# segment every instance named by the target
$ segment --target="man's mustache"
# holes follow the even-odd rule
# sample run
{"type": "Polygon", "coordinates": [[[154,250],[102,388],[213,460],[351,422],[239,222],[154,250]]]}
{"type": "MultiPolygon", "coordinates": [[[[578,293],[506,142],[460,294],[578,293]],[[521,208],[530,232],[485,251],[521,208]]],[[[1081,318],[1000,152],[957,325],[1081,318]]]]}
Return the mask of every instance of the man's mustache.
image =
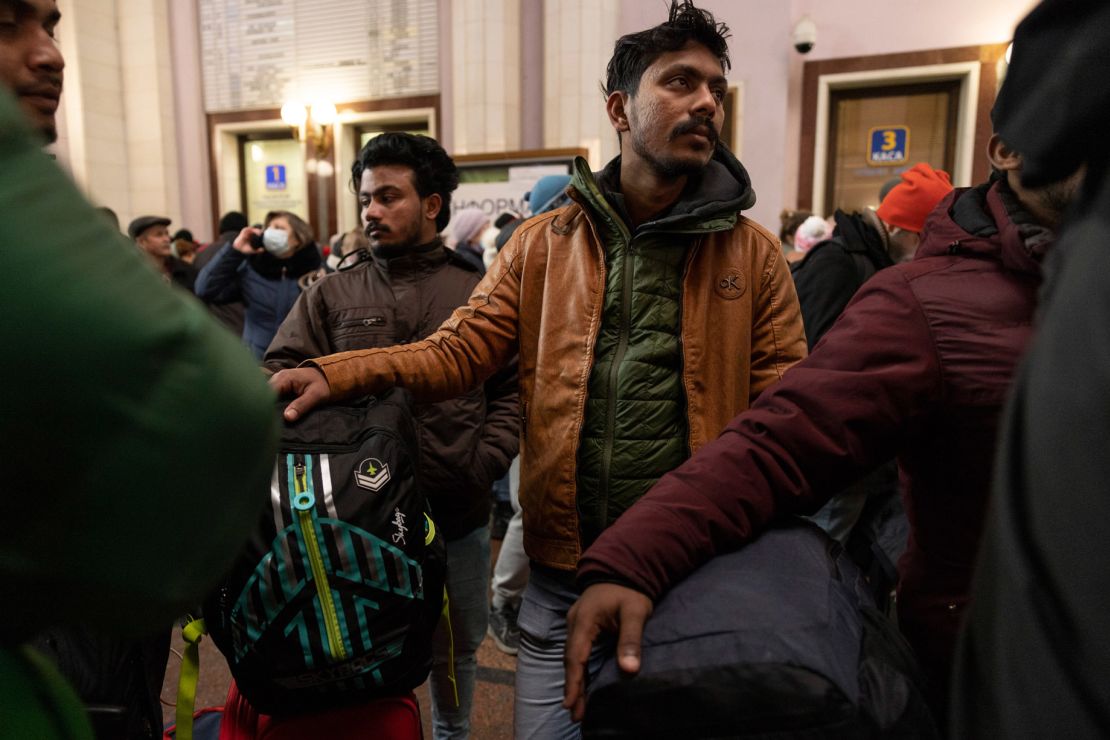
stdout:
{"type": "Polygon", "coordinates": [[[675,127],[671,134],[672,140],[682,135],[692,133],[698,133],[707,136],[711,144],[716,145],[718,141],[719,136],[711,118],[703,118],[695,117],[675,127]]]}
{"type": "Polygon", "coordinates": [[[59,97],[62,91],[62,79],[61,75],[47,74],[38,77],[33,83],[17,86],[16,93],[23,96],[35,96],[40,95],[46,97],[59,97]]]}
{"type": "Polygon", "coordinates": [[[379,231],[386,234],[391,233],[390,229],[386,226],[383,225],[378,222],[368,222],[364,230],[364,234],[367,238],[371,238],[371,231],[379,231]]]}

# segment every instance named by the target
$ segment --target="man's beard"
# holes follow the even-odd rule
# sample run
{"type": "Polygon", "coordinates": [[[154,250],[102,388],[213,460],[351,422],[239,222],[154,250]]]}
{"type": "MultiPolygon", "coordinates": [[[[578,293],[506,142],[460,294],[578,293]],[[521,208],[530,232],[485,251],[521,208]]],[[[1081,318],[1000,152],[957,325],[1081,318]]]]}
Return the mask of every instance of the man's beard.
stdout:
{"type": "Polygon", "coordinates": [[[55,123],[51,123],[40,127],[40,131],[46,139],[48,144],[52,144],[56,142],[58,138],[58,131],[55,123]]]}
{"type": "Polygon", "coordinates": [[[1081,182],[1079,178],[1071,177],[1066,180],[1045,186],[1041,189],[1039,196],[1044,207],[1051,212],[1056,223],[1060,222],[1077,195],[1081,182]]]}
{"type": "MultiPolygon", "coordinates": [[[[672,180],[697,174],[703,171],[709,160],[702,162],[694,159],[662,156],[653,151],[650,145],[637,133],[633,133],[630,137],[633,150],[662,178],[672,180]]],[[[718,135],[711,119],[692,119],[674,128],[667,139],[672,141],[698,127],[704,127],[709,133],[710,159],[718,144],[718,135]]]]}
{"type": "Polygon", "coordinates": [[[57,103],[53,112],[48,114],[22,98],[37,96],[53,98],[60,98],[63,84],[63,77],[59,74],[47,73],[41,75],[30,81],[15,86],[14,91],[20,99],[20,103],[25,107],[25,111],[29,119],[50,144],[55,143],[58,137],[56,116],[57,103]]]}

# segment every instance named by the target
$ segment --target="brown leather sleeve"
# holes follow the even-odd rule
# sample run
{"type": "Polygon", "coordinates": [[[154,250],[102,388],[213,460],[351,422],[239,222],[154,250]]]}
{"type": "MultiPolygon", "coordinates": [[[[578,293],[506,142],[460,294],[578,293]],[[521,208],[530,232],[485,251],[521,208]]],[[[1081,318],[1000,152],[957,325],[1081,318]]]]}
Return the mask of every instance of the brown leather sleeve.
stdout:
{"type": "Polygon", "coordinates": [[[522,248],[518,239],[512,239],[506,246],[503,255],[475,288],[467,304],[455,310],[436,332],[422,341],[386,348],[352,351],[321,357],[306,363],[321,370],[329,384],[334,401],[382,391],[394,386],[402,386],[410,390],[418,402],[434,402],[453,398],[471,390],[511,362],[517,351],[517,336],[522,248]]]}
{"type": "Polygon", "coordinates": [[[807,347],[800,307],[787,262],[779,249],[775,248],[767,251],[760,282],[761,300],[756,302],[753,313],[750,397],[749,403],[754,402],[761,392],[781,379],[786,370],[807,356],[807,347]]]}

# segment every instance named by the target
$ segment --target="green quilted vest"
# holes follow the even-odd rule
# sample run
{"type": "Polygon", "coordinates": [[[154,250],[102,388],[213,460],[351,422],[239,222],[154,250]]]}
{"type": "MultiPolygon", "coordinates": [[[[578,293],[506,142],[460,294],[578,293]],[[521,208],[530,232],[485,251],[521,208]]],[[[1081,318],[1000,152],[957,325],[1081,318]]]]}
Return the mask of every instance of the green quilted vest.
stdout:
{"type": "MultiPolygon", "coordinates": [[[[572,185],[604,244],[606,275],[604,306],[589,382],[584,422],[578,452],[577,504],[584,548],[665,474],[682,463],[690,455],[684,391],[682,386],[681,311],[684,267],[701,234],[734,227],[737,212],[748,203],[730,168],[714,162],[701,183],[694,186],[664,215],[632,231],[605,196],[583,160],[578,160],[572,185]],[[722,191],[734,197],[721,200],[722,191]]],[[[619,157],[598,176],[605,182],[617,182],[619,157]]]]}

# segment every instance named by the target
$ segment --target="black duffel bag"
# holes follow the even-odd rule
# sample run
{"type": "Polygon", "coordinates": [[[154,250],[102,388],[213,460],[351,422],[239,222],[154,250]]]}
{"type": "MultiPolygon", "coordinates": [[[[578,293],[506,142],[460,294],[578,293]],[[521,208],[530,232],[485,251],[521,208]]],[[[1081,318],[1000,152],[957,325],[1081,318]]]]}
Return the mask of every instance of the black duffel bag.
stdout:
{"type": "Polygon", "coordinates": [[[858,569],[835,541],[806,521],[772,530],[738,551],[712,559],[665,595],[644,628],[641,670],[634,678],[621,674],[613,657],[606,661],[589,689],[582,734],[587,738],[933,738],[939,736],[919,687],[921,682],[912,653],[891,622],[876,609],[858,569]]]}

